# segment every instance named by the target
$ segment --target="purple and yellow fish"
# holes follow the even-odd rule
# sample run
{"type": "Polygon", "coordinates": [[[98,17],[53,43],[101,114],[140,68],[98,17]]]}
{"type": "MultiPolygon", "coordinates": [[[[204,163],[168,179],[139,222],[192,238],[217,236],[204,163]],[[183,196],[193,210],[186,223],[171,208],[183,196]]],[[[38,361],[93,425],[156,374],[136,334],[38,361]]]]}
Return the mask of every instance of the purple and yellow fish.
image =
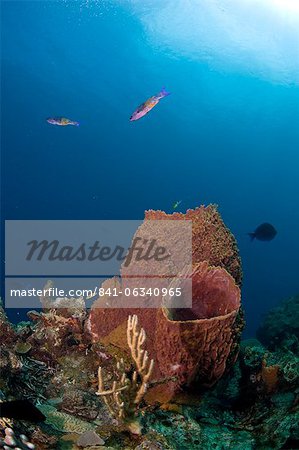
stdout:
{"type": "Polygon", "coordinates": [[[62,117],[58,117],[54,118],[47,118],[47,122],[53,125],[64,126],[72,125],[77,127],[80,125],[79,122],[70,120],[66,118],[62,117]]]}
{"type": "Polygon", "coordinates": [[[152,108],[156,106],[161,99],[169,95],[170,95],[170,93],[166,91],[167,90],[163,87],[160,93],[151,97],[138,107],[134,112],[130,118],[130,121],[134,121],[138,120],[147,114],[152,108]]]}

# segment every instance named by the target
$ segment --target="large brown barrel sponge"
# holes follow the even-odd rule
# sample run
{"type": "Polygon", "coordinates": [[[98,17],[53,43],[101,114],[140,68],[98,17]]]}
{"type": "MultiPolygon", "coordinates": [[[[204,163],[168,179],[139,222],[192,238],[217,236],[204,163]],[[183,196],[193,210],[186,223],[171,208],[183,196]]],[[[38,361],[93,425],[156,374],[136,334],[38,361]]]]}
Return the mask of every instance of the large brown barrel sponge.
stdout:
{"type": "MultiPolygon", "coordinates": [[[[181,257],[171,261],[178,269],[188,258],[189,247],[184,244],[185,235],[180,233],[180,227],[170,226],[157,228],[151,221],[168,220],[192,220],[192,268],[183,275],[184,270],[171,282],[181,284],[184,296],[188,290],[186,286],[192,278],[192,307],[178,309],[170,308],[166,298],[162,307],[150,308],[147,302],[147,308],[123,308],[127,298],[102,298],[95,302],[86,323],[87,330],[94,342],[99,342],[129,354],[126,338],[126,323],[129,315],[137,314],[140,326],[145,330],[147,336],[146,345],[150,357],[155,360],[153,380],[172,380],[155,387],[149,393],[160,389],[159,397],[169,398],[195,384],[199,386],[211,386],[222,376],[224,372],[234,361],[238,353],[240,333],[243,327],[243,321],[239,320],[240,314],[240,288],[242,277],[241,264],[235,238],[223,222],[215,205],[188,210],[185,214],[179,213],[167,214],[162,211],[146,211],[145,220],[135,233],[135,237],[147,238],[153,236],[163,243],[173,244],[181,257]],[[103,310],[103,301],[112,307],[103,310]]],[[[105,281],[105,288],[119,283],[119,291],[132,283],[132,287],[150,283],[154,286],[157,280],[149,280],[156,272],[156,265],[148,265],[144,273],[144,263],[133,262],[130,266],[122,266],[120,279],[113,279],[105,281]],[[147,274],[138,280],[131,278],[139,272],[147,274]]],[[[167,282],[167,277],[163,278],[158,283],[167,282]]],[[[152,400],[158,399],[154,394],[152,400]]]]}
{"type": "MultiPolygon", "coordinates": [[[[168,309],[164,307],[157,309],[120,309],[116,308],[106,309],[98,308],[96,303],[91,311],[87,326],[94,342],[101,342],[106,345],[113,345],[128,353],[126,338],[126,322],[129,314],[138,314],[140,326],[144,328],[147,336],[147,349],[149,353],[149,357],[155,360],[153,378],[157,380],[166,379],[171,381],[160,386],[159,397],[162,390],[168,399],[180,391],[191,385],[195,380],[201,385],[210,386],[220,378],[226,369],[226,363],[234,340],[233,325],[240,306],[240,290],[233,278],[224,268],[209,266],[206,261],[195,265],[192,274],[192,295],[193,299],[192,308],[168,309]]],[[[187,280],[182,278],[182,287],[187,280]]]]}
{"type": "Polygon", "coordinates": [[[192,308],[170,309],[160,308],[157,315],[157,320],[155,349],[161,374],[167,377],[175,375],[180,386],[192,384],[195,379],[200,381],[201,385],[212,385],[222,376],[226,368],[226,363],[234,340],[233,325],[240,307],[241,294],[239,288],[230,274],[223,268],[209,266],[207,262],[201,262],[194,267],[192,275],[192,308]]]}
{"type": "Polygon", "coordinates": [[[168,214],[162,211],[158,211],[150,210],[145,212],[145,220],[192,220],[192,260],[193,264],[206,261],[212,266],[217,266],[224,267],[233,277],[240,287],[242,280],[242,275],[241,262],[236,241],[233,235],[225,225],[217,209],[216,205],[209,205],[207,206],[201,206],[193,210],[189,209],[185,214],[176,212],[172,214],[168,214]]]}

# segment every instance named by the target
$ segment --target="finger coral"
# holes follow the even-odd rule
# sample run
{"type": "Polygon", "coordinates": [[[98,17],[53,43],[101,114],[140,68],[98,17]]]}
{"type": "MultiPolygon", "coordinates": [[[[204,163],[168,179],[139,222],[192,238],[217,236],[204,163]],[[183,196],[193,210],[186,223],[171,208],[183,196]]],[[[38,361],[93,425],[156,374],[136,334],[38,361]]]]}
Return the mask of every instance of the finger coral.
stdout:
{"type": "Polygon", "coordinates": [[[147,391],[149,380],[153,371],[154,364],[154,360],[149,360],[147,351],[142,348],[146,339],[146,335],[144,329],[138,329],[138,319],[136,315],[128,316],[127,329],[127,341],[135,367],[132,376],[129,378],[125,370],[124,360],[120,359],[117,363],[117,379],[114,380],[111,388],[105,391],[102,373],[102,366],[98,370],[98,390],[97,395],[102,396],[110,412],[114,416],[118,419],[121,419],[131,426],[132,420],[136,414],[138,406],[147,391]]]}

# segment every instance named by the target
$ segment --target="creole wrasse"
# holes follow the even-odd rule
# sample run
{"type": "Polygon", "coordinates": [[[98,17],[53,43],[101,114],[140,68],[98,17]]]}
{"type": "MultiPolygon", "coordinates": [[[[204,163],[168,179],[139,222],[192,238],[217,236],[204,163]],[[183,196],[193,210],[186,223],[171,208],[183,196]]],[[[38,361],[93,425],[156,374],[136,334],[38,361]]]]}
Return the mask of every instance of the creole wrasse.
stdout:
{"type": "Polygon", "coordinates": [[[47,118],[47,122],[53,125],[64,126],[72,125],[77,127],[80,125],[79,122],[75,121],[73,121],[69,119],[62,117],[57,117],[55,118],[47,118]]]}
{"type": "Polygon", "coordinates": [[[160,93],[151,97],[138,107],[134,112],[130,118],[130,121],[134,121],[138,120],[147,114],[152,108],[156,106],[161,99],[169,95],[170,95],[170,93],[166,91],[166,90],[163,86],[160,93]]]}

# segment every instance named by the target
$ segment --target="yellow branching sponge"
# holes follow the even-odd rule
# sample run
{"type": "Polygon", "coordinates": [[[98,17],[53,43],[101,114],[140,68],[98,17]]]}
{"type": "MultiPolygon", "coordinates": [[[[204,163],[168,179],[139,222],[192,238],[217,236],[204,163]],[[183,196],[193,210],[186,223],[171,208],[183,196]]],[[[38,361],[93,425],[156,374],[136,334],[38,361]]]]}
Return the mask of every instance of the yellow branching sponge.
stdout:
{"type": "Polygon", "coordinates": [[[101,365],[98,370],[98,388],[97,395],[102,396],[107,407],[110,412],[115,418],[124,422],[131,431],[138,434],[140,431],[140,427],[136,418],[138,410],[138,406],[147,391],[148,383],[154,368],[154,359],[149,360],[148,352],[142,348],[146,340],[146,335],[143,328],[138,329],[138,315],[128,316],[127,329],[127,341],[135,367],[132,376],[128,377],[125,368],[124,360],[120,359],[117,363],[116,368],[116,380],[113,381],[111,389],[105,389],[101,365]]]}

